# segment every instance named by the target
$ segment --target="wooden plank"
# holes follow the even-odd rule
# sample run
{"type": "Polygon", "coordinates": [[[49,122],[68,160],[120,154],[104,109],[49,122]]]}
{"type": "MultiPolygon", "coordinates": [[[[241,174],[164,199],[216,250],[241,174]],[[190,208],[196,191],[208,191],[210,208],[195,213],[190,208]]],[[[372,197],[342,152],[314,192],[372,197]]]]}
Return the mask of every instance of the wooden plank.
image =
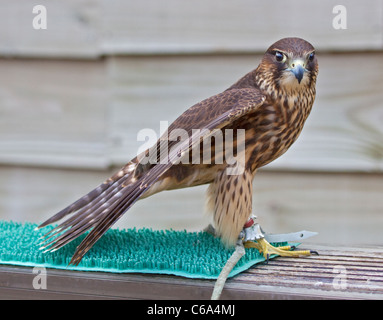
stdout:
{"type": "Polygon", "coordinates": [[[36,3],[26,0],[18,1],[2,1],[0,4],[1,11],[3,15],[0,21],[0,54],[4,56],[33,57],[51,57],[80,58],[93,59],[99,56],[99,36],[97,28],[95,24],[100,14],[98,7],[99,1],[85,0],[69,0],[65,1],[49,0],[43,0],[36,3]],[[32,25],[33,19],[38,15],[32,13],[33,7],[37,5],[42,5],[46,7],[47,15],[47,29],[35,30],[32,25]]]}
{"type": "MultiPolygon", "coordinates": [[[[259,265],[228,280],[222,293],[221,299],[241,300],[253,299],[383,299],[383,252],[381,248],[347,248],[337,248],[326,246],[311,246],[320,252],[320,256],[314,256],[296,259],[280,257],[270,260],[268,265],[259,265]],[[369,259],[371,255],[378,264],[366,272],[362,265],[369,267],[369,259]],[[342,258],[348,258],[358,261],[358,265],[352,266],[344,265],[342,258]]],[[[58,299],[110,298],[145,299],[191,299],[195,300],[204,299],[209,299],[214,285],[214,281],[208,280],[201,280],[170,276],[131,274],[111,274],[99,272],[82,272],[47,269],[47,289],[34,290],[32,283],[34,275],[31,268],[6,266],[0,266],[0,297],[4,299],[16,298],[21,299],[53,298],[58,299]]]]}
{"type": "Polygon", "coordinates": [[[248,274],[242,274],[235,280],[250,283],[254,282],[258,286],[265,285],[284,286],[301,288],[312,288],[313,286],[324,290],[332,291],[337,290],[343,291],[347,290],[351,296],[366,293],[371,295],[371,299],[376,293],[380,297],[383,293],[382,287],[383,279],[382,267],[383,251],[379,248],[370,249],[366,252],[362,247],[357,251],[346,248],[335,249],[328,247],[318,248],[321,256],[308,259],[299,258],[294,260],[283,258],[279,258],[275,260],[267,266],[262,266],[250,270],[248,274]],[[348,262],[353,261],[355,264],[347,264],[344,260],[348,262]],[[371,266],[371,260],[375,262],[371,266]],[[340,288],[341,284],[344,288],[340,288]]]}
{"type": "MultiPolygon", "coordinates": [[[[112,165],[120,166],[136,155],[144,141],[138,141],[137,134],[144,128],[150,129],[159,137],[161,120],[170,123],[185,110],[195,103],[224,90],[242,76],[256,67],[261,56],[248,55],[216,56],[111,57],[101,61],[57,60],[0,60],[0,67],[4,72],[0,74],[0,163],[12,164],[104,169],[112,165]]],[[[312,112],[299,139],[286,154],[267,168],[282,170],[344,171],[383,171],[383,143],[382,109],[383,93],[381,89],[383,61],[379,53],[345,54],[319,54],[320,69],[317,90],[317,98],[312,112]]]]}
{"type": "Polygon", "coordinates": [[[348,1],[346,5],[348,22],[346,30],[337,30],[333,28],[333,20],[336,16],[333,12],[333,8],[340,3],[334,0],[323,2],[308,2],[304,0],[263,2],[248,0],[237,0],[234,7],[230,0],[216,0],[207,2],[202,0],[187,1],[167,0],[160,3],[154,0],[150,0],[150,5],[147,1],[133,4],[122,0],[118,6],[112,6],[105,2],[103,12],[103,23],[107,26],[108,36],[103,39],[103,50],[109,54],[125,54],[129,52],[140,54],[151,53],[182,53],[193,52],[197,53],[248,52],[262,52],[270,45],[270,41],[275,41],[283,37],[295,35],[305,38],[315,43],[318,50],[353,50],[382,49],[382,2],[378,0],[370,0],[363,3],[356,1],[348,1]]]}
{"type": "Polygon", "coordinates": [[[308,2],[304,0],[263,2],[248,0],[236,0],[235,5],[229,0],[215,0],[207,2],[202,0],[185,1],[165,0],[159,2],[155,0],[140,1],[113,1],[97,0],[77,1],[73,0],[63,1],[42,0],[38,3],[47,7],[47,30],[35,30],[32,26],[32,21],[35,16],[32,12],[33,5],[27,0],[4,2],[0,5],[3,16],[0,22],[0,54],[8,56],[31,57],[62,57],[93,58],[105,55],[126,54],[243,53],[254,52],[264,52],[271,42],[286,36],[297,35],[316,43],[317,48],[321,50],[382,50],[382,0],[369,0],[362,2],[355,0],[349,0],[345,6],[347,11],[347,29],[337,30],[333,28],[334,7],[340,3],[334,0],[323,2],[308,2]]]}
{"type": "Polygon", "coordinates": [[[39,165],[46,166],[64,166],[96,168],[104,168],[107,164],[106,116],[107,100],[106,80],[102,62],[87,61],[21,60],[11,60],[1,59],[0,66],[2,72],[0,76],[0,114],[0,163],[39,165]]]}

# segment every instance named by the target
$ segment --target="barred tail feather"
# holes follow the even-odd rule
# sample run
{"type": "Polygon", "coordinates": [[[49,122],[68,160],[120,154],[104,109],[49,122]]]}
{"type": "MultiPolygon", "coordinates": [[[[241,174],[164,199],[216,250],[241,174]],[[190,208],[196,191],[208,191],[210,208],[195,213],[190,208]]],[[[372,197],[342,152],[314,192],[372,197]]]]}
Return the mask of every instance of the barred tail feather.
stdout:
{"type": "Polygon", "coordinates": [[[122,196],[119,200],[114,202],[112,206],[108,208],[106,214],[104,214],[100,220],[98,220],[94,227],[77,248],[75,253],[72,258],[69,264],[78,265],[82,258],[108,229],[137,201],[170,166],[169,163],[165,165],[158,164],[134,183],[125,188],[121,192],[122,196]]]}
{"type": "Polygon", "coordinates": [[[54,251],[64,246],[82,234],[91,229],[89,233],[77,248],[69,264],[77,265],[83,257],[106,231],[146,192],[171,165],[157,165],[144,172],[141,172],[139,177],[136,177],[134,168],[137,164],[130,164],[104,183],[104,184],[98,187],[39,226],[39,228],[56,221],[71,213],[73,215],[45,235],[43,241],[41,249],[48,251],[54,251]]]}
{"type": "Polygon", "coordinates": [[[130,163],[109,179],[70,205],[59,212],[55,215],[38,226],[39,229],[60,220],[66,216],[72,214],[71,216],[46,234],[44,236],[42,249],[52,250],[56,250],[60,248],[76,238],[91,228],[110,211],[112,205],[120,200],[122,188],[129,189],[134,188],[135,183],[131,182],[134,178],[134,172],[133,167],[135,164],[130,163]]]}
{"type": "Polygon", "coordinates": [[[82,208],[87,205],[102,194],[105,190],[109,188],[110,184],[111,183],[102,183],[97,187],[84,196],[79,199],[56,214],[39,225],[38,228],[41,228],[51,224],[60,220],[67,215],[72,213],[82,208]]]}

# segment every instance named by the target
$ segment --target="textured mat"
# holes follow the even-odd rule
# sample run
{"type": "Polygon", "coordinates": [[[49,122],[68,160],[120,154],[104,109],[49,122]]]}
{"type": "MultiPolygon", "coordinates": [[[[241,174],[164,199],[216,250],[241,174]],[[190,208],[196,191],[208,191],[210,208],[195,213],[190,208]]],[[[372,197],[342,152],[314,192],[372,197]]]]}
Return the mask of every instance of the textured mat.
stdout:
{"type": "MultiPolygon", "coordinates": [[[[128,229],[124,230],[114,229],[109,230],[93,247],[85,256],[77,267],[67,266],[77,246],[86,235],[81,236],[59,250],[52,253],[44,253],[40,248],[40,237],[54,227],[48,227],[35,231],[36,224],[30,223],[19,223],[4,221],[0,221],[0,264],[24,266],[43,266],[49,268],[88,271],[97,271],[119,273],[139,273],[170,274],[192,278],[216,279],[234,250],[227,249],[221,244],[220,240],[205,232],[192,232],[168,230],[162,231],[154,231],[150,229],[128,229]]],[[[246,249],[246,255],[242,257],[230,274],[231,277],[265,260],[261,254],[255,249],[246,249]]],[[[273,244],[276,245],[286,245],[286,243],[273,244]]]]}

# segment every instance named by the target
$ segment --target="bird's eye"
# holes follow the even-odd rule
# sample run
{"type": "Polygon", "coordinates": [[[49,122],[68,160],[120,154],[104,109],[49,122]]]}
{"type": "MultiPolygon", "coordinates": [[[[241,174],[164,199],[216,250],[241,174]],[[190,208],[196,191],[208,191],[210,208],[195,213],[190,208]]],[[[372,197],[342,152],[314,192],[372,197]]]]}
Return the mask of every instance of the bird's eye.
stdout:
{"type": "Polygon", "coordinates": [[[308,58],[308,59],[310,62],[314,60],[315,54],[313,51],[311,54],[310,52],[310,54],[308,58]]]}
{"type": "Polygon", "coordinates": [[[286,56],[282,53],[279,51],[275,51],[275,58],[277,62],[284,62],[286,60],[286,56]]]}

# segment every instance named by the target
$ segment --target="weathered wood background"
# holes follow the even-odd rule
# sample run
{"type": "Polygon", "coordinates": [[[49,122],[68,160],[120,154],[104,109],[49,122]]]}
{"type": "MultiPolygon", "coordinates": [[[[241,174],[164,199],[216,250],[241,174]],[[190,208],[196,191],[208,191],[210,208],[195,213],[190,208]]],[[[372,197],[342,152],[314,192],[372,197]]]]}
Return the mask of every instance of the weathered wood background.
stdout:
{"type": "MultiPolygon", "coordinates": [[[[78,1],[39,1],[47,10],[47,30],[35,30],[32,26],[34,2],[29,0],[1,0],[0,39],[0,218],[40,222],[98,184],[114,170],[135,155],[142,142],[137,140],[138,131],[147,127],[159,133],[161,121],[171,121],[193,104],[226,88],[243,75],[256,67],[262,54],[271,43],[285,36],[299,36],[308,40],[317,48],[320,70],[314,109],[299,140],[285,155],[263,170],[255,181],[255,210],[265,229],[274,232],[287,232],[307,228],[321,233],[314,241],[366,244],[383,244],[382,227],[383,215],[383,0],[347,1],[343,4],[347,10],[347,30],[333,29],[335,1],[295,1],[209,0],[180,1],[176,0],[114,1],[100,0],[78,1]]],[[[202,214],[204,187],[161,194],[139,203],[118,225],[123,226],[150,226],[156,228],[185,228],[193,230],[202,228],[208,220],[202,214]]]]}

